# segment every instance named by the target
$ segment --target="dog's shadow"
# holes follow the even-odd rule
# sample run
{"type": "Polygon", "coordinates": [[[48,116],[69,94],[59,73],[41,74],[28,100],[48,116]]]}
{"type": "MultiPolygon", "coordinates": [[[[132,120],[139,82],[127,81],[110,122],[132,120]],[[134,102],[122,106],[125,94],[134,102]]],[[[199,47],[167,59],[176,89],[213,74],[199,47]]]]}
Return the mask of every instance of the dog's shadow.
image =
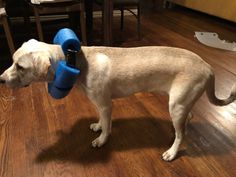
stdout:
{"type": "MultiPolygon", "coordinates": [[[[92,148],[91,144],[92,140],[99,136],[99,132],[95,133],[89,130],[89,125],[97,121],[97,119],[93,118],[84,118],[77,121],[72,127],[69,132],[62,132],[64,131],[57,132],[58,140],[52,145],[44,149],[38,154],[36,158],[36,162],[41,163],[55,160],[75,162],[76,163],[88,163],[105,162],[109,161],[111,155],[113,151],[123,151],[131,149],[154,148],[162,148],[167,149],[171,144],[174,138],[174,132],[171,121],[168,120],[149,118],[137,118],[117,119],[113,120],[112,134],[111,135],[108,142],[101,148],[92,148]]],[[[227,152],[221,150],[218,152],[217,150],[211,151],[209,146],[209,153],[220,154],[227,152]]],[[[198,128],[200,126],[199,123],[194,122],[190,128],[194,127],[198,128]]],[[[179,152],[178,156],[186,155],[186,152],[183,150],[179,152]]]]}

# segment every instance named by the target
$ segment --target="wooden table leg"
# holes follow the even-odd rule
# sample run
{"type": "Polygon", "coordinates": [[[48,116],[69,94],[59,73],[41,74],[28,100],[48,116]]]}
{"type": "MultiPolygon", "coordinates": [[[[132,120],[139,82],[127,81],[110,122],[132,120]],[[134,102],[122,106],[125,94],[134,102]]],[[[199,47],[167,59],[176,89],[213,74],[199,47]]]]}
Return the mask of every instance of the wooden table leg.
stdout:
{"type": "Polygon", "coordinates": [[[43,32],[40,20],[40,16],[36,7],[33,7],[35,18],[37,29],[38,34],[39,38],[40,41],[44,41],[43,34],[43,32]]]}
{"type": "Polygon", "coordinates": [[[93,39],[93,0],[85,0],[85,2],[84,0],[85,4],[86,20],[86,25],[87,35],[87,39],[88,45],[90,44],[93,39]]]}
{"type": "Polygon", "coordinates": [[[6,15],[5,18],[4,16],[2,20],[3,20],[2,24],[3,22],[4,29],[6,36],[8,44],[10,49],[11,55],[13,55],[15,51],[14,43],[12,37],[8,23],[6,15]]]}
{"type": "Polygon", "coordinates": [[[113,0],[104,0],[104,4],[103,2],[104,8],[103,6],[104,14],[103,18],[104,32],[104,45],[108,46],[112,46],[113,41],[112,38],[113,37],[112,34],[113,18],[113,0]]]}

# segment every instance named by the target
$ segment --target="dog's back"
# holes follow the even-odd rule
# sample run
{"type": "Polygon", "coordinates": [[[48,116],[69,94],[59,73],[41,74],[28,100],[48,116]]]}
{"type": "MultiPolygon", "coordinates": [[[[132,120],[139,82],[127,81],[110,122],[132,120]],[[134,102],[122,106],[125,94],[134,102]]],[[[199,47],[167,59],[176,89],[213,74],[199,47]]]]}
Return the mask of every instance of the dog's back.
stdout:
{"type": "Polygon", "coordinates": [[[145,91],[155,91],[168,93],[172,83],[178,74],[185,74],[187,79],[189,77],[193,79],[204,78],[211,74],[211,67],[196,54],[184,49],[168,47],[144,47],[126,48],[104,47],[82,47],[90,66],[90,78],[94,76],[94,80],[100,78],[104,80],[109,80],[109,84],[112,96],[115,97],[127,96],[136,92],[145,91]]]}

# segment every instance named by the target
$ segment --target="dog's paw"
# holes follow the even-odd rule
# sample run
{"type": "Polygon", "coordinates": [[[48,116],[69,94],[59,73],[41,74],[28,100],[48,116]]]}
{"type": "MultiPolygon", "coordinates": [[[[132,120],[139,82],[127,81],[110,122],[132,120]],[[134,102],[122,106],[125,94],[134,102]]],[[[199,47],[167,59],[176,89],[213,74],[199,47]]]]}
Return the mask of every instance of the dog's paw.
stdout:
{"type": "Polygon", "coordinates": [[[92,146],[95,147],[99,147],[103,146],[106,142],[107,138],[101,135],[93,141],[92,142],[92,146]]]}
{"type": "Polygon", "coordinates": [[[175,158],[177,153],[171,149],[168,150],[162,154],[162,159],[165,161],[171,161],[175,158]]]}
{"type": "Polygon", "coordinates": [[[93,123],[90,125],[90,129],[94,131],[94,132],[98,132],[97,131],[101,130],[101,124],[99,123],[93,123]]]}

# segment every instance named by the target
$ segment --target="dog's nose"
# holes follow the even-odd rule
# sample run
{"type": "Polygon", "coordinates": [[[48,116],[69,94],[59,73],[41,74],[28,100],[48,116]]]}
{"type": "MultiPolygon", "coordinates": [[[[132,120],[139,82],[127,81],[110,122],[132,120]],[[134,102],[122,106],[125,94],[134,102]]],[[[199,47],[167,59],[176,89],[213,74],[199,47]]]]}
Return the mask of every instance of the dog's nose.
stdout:
{"type": "Polygon", "coordinates": [[[5,79],[3,79],[0,75],[0,83],[3,84],[6,82],[5,79]]]}

